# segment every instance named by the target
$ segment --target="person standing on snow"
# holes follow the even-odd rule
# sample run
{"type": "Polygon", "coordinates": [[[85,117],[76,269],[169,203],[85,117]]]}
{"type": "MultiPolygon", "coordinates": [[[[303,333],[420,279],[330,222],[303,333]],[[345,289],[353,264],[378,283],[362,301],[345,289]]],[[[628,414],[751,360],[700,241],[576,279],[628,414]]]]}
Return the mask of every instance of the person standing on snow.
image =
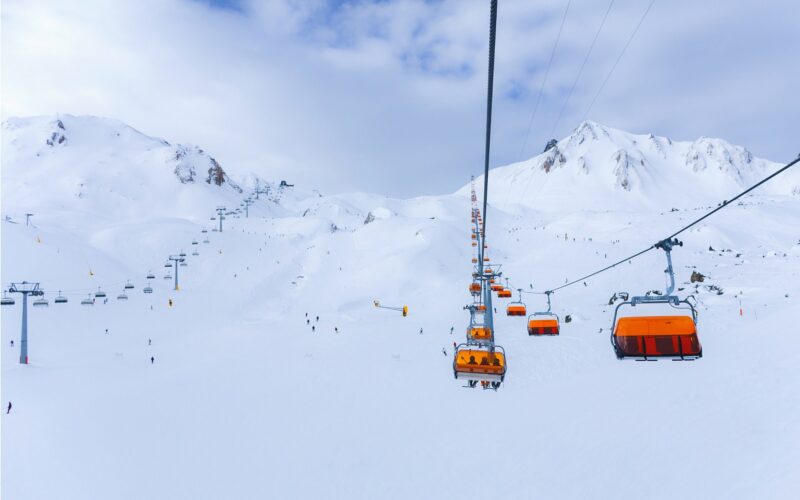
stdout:
{"type": "Polygon", "coordinates": [[[151,364],[154,364],[154,356],[151,356],[151,364]]]}
{"type": "Polygon", "coordinates": [[[419,331],[419,334],[422,335],[423,333],[423,328],[421,327],[419,331]]]}
{"type": "Polygon", "coordinates": [[[451,326],[450,331],[450,335],[452,335],[454,330],[454,328],[455,327],[451,326]]]}
{"type": "Polygon", "coordinates": [[[447,356],[446,349],[444,348],[442,348],[443,355],[446,357],[447,356]]]}
{"type": "Polygon", "coordinates": [[[11,401],[9,401],[7,409],[7,414],[9,414],[12,407],[12,405],[11,401]]]}

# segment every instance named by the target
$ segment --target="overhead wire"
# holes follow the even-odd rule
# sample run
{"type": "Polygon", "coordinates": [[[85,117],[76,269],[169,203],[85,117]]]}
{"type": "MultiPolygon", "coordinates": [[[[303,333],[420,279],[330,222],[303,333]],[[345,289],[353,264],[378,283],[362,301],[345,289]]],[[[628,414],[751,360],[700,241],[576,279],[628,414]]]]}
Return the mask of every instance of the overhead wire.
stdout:
{"type": "Polygon", "coordinates": [[[572,0],[568,0],[555,41],[546,68],[545,72],[529,122],[525,136],[518,157],[522,158],[523,156],[534,120],[539,108],[540,103],[549,74],[551,68],[567,17],[572,0]]]}
{"type": "MultiPolygon", "coordinates": [[[[658,241],[668,240],[675,237],[701,222],[715,213],[729,206],[735,201],[746,195],[755,189],[792,167],[800,161],[800,156],[755,184],[746,189],[731,199],[722,201],[719,206],[666,237],[658,241]]],[[[623,263],[634,259],[656,248],[656,243],[630,256],[620,260],[615,263],[559,286],[548,289],[549,292],[554,292],[583,281],[615,267],[623,263]]]]}
{"type": "Polygon", "coordinates": [[[580,68],[574,80],[567,96],[563,104],[558,116],[553,125],[550,134],[551,138],[553,136],[570,100],[576,86],[594,49],[598,38],[605,24],[609,14],[614,4],[614,0],[611,0],[597,31],[588,50],[580,68]]]}
{"type": "Polygon", "coordinates": [[[631,34],[623,48],[592,100],[583,116],[582,120],[586,120],[588,115],[602,91],[614,72],[619,63],[644,21],[656,1],[652,0],[651,1],[641,17],[635,28],[631,34]]]}

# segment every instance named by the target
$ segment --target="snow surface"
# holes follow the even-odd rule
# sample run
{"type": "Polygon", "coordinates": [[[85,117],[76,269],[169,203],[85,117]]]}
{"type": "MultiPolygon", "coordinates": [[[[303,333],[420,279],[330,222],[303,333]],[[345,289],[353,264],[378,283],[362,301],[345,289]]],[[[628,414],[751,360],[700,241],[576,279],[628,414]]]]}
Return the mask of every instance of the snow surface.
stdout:
{"type": "MultiPolygon", "coordinates": [[[[613,310],[607,303],[614,291],[664,290],[664,256],[654,252],[553,296],[555,312],[573,317],[557,338],[529,338],[522,319],[496,315],[497,340],[507,350],[509,373],[500,391],[468,390],[452,376],[452,344],[463,340],[470,279],[469,186],[451,195],[399,200],[357,192],[329,197],[304,186],[287,188],[250,176],[218,186],[203,179],[211,159],[198,148],[169,145],[112,120],[66,116],[61,130],[53,117],[11,120],[3,125],[1,283],[37,279],[48,292],[49,309],[30,309],[29,366],[18,365],[20,305],[2,308],[2,404],[13,401],[12,413],[2,416],[2,499],[350,498],[795,498],[800,488],[800,337],[794,324],[800,293],[800,205],[794,173],[723,211],[680,237],[686,244],[673,253],[679,286],[698,297],[704,358],[695,362],[620,363],[613,355],[608,336],[613,310]],[[222,234],[211,231],[215,206],[234,208],[257,183],[264,190],[246,217],[228,216],[222,234]],[[166,256],[184,249],[189,255],[178,293],[162,278],[166,256]],[[78,305],[99,285],[110,294],[108,304],[78,305]],[[373,298],[387,305],[409,305],[410,317],[372,307],[373,298]],[[136,286],[125,304],[114,299],[129,278],[136,286]],[[149,270],[156,274],[152,296],[141,294],[149,270]],[[697,287],[687,283],[693,269],[709,277],[697,287]],[[58,289],[70,297],[67,305],[52,304],[58,289]],[[174,158],[180,147],[192,152],[185,161],[174,158]],[[32,227],[25,227],[24,213],[33,211],[32,227]],[[195,182],[180,180],[194,168],[195,182]],[[191,256],[193,238],[201,255],[191,256]]],[[[488,230],[489,254],[516,287],[548,289],[652,244],[776,167],[720,140],[704,139],[691,144],[633,135],[588,122],[558,144],[565,163],[547,174],[539,168],[553,153],[492,171],[488,230]]],[[[544,306],[542,296],[525,296],[530,310],[544,306]]]]}

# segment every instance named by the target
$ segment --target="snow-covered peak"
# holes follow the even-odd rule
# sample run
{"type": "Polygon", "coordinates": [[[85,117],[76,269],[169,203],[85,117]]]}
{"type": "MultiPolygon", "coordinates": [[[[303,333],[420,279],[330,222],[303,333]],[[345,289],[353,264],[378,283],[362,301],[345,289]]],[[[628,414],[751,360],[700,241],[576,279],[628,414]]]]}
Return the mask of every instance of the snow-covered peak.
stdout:
{"type": "Polygon", "coordinates": [[[110,216],[124,212],[129,215],[175,211],[179,214],[186,214],[202,204],[205,209],[241,197],[242,190],[228,175],[219,162],[198,146],[173,144],[163,139],[149,136],[117,120],[91,116],[60,115],[23,118],[10,118],[2,124],[3,209],[16,208],[46,212],[52,209],[94,213],[110,216]]]}
{"type": "MultiPolygon", "coordinates": [[[[568,136],[558,141],[551,141],[542,153],[528,160],[492,170],[490,181],[490,201],[497,206],[525,205],[548,210],[568,208],[595,210],[620,209],[649,209],[662,210],[674,207],[693,207],[717,202],[727,198],[776,169],[779,164],[756,158],[744,147],[733,145],[721,139],[701,138],[691,142],[676,141],[651,134],[633,134],[591,121],[584,121],[568,136]]],[[[790,195],[800,193],[800,174],[790,173],[783,183],[766,186],[763,192],[778,195],[790,195]]],[[[466,185],[458,193],[467,195],[470,189],[466,185]]]]}

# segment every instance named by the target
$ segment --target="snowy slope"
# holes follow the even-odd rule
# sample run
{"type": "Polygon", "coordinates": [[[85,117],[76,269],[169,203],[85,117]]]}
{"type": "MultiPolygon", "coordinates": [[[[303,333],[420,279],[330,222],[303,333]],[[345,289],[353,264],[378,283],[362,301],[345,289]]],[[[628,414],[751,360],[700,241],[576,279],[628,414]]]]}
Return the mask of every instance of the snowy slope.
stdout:
{"type": "MultiPolygon", "coordinates": [[[[663,256],[654,253],[553,296],[555,311],[573,318],[558,338],[528,338],[522,319],[496,316],[497,340],[508,351],[509,373],[499,392],[467,390],[451,377],[452,342],[463,340],[470,279],[469,198],[462,193],[402,200],[361,193],[326,196],[308,186],[280,187],[279,182],[241,176],[242,195],[231,185],[181,184],[170,161],[136,161],[148,149],[171,148],[139,134],[120,149],[112,132],[106,145],[82,146],[68,134],[97,119],[63,121],[75,156],[52,154],[40,165],[31,144],[43,149],[33,128],[53,121],[46,118],[3,135],[17,140],[17,157],[4,156],[2,216],[2,283],[36,278],[49,293],[62,289],[71,302],[50,308],[30,310],[30,366],[18,365],[19,305],[2,308],[2,402],[13,401],[12,413],[2,416],[2,498],[482,498],[793,498],[800,487],[800,401],[797,396],[800,340],[791,327],[800,293],[799,199],[785,182],[729,208],[682,236],[685,243],[674,255],[679,285],[698,296],[704,359],[690,363],[616,361],[607,336],[613,310],[606,303],[613,292],[664,289],[663,256]],[[200,233],[217,205],[236,206],[257,182],[265,191],[250,209],[250,218],[229,216],[223,232],[200,233]],[[196,247],[199,252],[181,272],[181,290],[176,293],[162,277],[167,254],[196,247]],[[51,182],[75,164],[86,165],[80,175],[94,180],[92,189],[75,201],[71,182],[51,182]],[[88,308],[77,303],[100,285],[112,299],[88,308]],[[114,153],[125,168],[111,178],[95,172],[114,153]],[[12,183],[37,193],[34,207],[5,190],[12,183]],[[372,307],[372,299],[410,307],[410,317],[372,307]],[[128,278],[137,286],[126,304],[113,299],[128,278]],[[149,269],[157,274],[152,297],[141,293],[149,269]],[[687,283],[693,269],[710,277],[697,288],[687,283]],[[24,212],[35,212],[33,228],[24,226],[24,212]],[[110,192],[129,196],[120,207],[110,192]],[[171,192],[187,194],[172,198],[151,194],[171,192]],[[130,178],[147,178],[141,190],[130,178]],[[489,474],[478,480],[477,467],[489,474]]],[[[598,162],[596,183],[583,186],[581,205],[541,205],[541,199],[517,203],[510,176],[519,165],[494,169],[489,183],[508,188],[492,200],[488,221],[490,254],[516,287],[546,289],[643,248],[696,216],[717,199],[705,192],[676,212],[650,207],[646,192],[664,202],[657,187],[669,174],[631,185],[630,192],[599,184],[613,165],[598,162]],[[639,211],[619,210],[618,197],[638,195],[639,211]]],[[[726,172],[719,200],[730,197],[751,174],[726,172]]],[[[543,305],[539,296],[528,296],[529,308],[543,305]]],[[[96,130],[125,126],[108,120],[96,130]]],[[[569,164],[557,171],[567,179],[569,164]]]]}

